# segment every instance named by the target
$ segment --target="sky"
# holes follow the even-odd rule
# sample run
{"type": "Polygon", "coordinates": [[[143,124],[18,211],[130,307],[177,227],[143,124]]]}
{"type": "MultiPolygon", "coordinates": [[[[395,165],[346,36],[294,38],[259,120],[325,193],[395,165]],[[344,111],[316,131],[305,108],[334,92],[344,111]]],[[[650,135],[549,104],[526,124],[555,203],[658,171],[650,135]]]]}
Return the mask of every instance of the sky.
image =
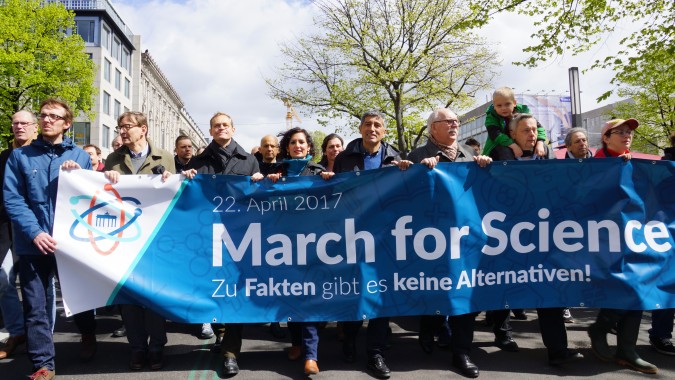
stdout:
{"type": "MultiPolygon", "coordinates": [[[[208,121],[215,112],[225,112],[232,116],[236,128],[234,139],[247,150],[258,144],[261,137],[267,134],[276,134],[285,129],[286,108],[282,102],[269,97],[264,78],[273,76],[274,68],[280,61],[279,44],[311,31],[316,27],[312,21],[316,10],[308,1],[257,0],[152,0],[146,1],[124,0],[112,0],[115,8],[134,34],[141,35],[141,51],[148,51],[185,103],[185,108],[208,137],[208,121]]],[[[480,31],[500,54],[501,65],[493,82],[494,87],[507,86],[515,88],[516,93],[529,93],[565,94],[569,87],[568,68],[574,66],[585,69],[596,59],[602,58],[616,49],[618,38],[606,40],[587,54],[577,57],[561,57],[533,69],[514,66],[511,62],[528,58],[521,49],[530,44],[531,20],[523,16],[508,14],[499,16],[489,25],[480,31]]],[[[619,99],[613,98],[598,105],[594,99],[610,88],[611,72],[596,70],[589,73],[582,73],[580,79],[582,111],[588,111],[619,99]]],[[[321,130],[326,133],[332,132],[321,127],[312,115],[297,107],[302,119],[302,127],[309,130],[321,130]]],[[[484,103],[494,89],[488,89],[477,96],[476,105],[484,103]]],[[[345,136],[347,141],[357,136],[345,136]]]]}

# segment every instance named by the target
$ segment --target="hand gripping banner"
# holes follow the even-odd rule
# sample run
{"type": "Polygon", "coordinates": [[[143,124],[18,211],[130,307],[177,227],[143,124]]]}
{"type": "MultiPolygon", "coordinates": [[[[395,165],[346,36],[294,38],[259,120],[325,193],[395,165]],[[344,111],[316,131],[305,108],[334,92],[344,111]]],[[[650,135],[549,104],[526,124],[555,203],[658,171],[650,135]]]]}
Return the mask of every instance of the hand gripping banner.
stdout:
{"type": "Polygon", "coordinates": [[[72,313],[112,304],[143,304],[175,322],[243,322],[355,320],[386,316],[453,314],[508,308],[565,307],[600,307],[644,310],[675,307],[675,271],[673,267],[675,220],[675,165],[670,162],[610,159],[520,162],[495,162],[483,169],[472,163],[441,164],[432,170],[418,164],[403,172],[396,168],[340,174],[327,181],[318,176],[281,179],[276,185],[267,179],[255,184],[246,176],[199,175],[191,181],[174,174],[165,184],[158,176],[128,175],[112,186],[102,174],[80,170],[60,174],[54,235],[58,242],[57,260],[64,298],[72,313]]]}

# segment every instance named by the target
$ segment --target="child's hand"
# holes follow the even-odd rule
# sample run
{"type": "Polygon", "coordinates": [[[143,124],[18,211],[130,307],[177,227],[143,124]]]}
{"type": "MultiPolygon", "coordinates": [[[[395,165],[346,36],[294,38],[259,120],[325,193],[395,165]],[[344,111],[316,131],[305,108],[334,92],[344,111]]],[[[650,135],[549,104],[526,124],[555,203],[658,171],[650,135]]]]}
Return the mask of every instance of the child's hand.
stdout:
{"type": "Polygon", "coordinates": [[[514,152],[514,156],[517,158],[522,157],[523,153],[522,149],[516,144],[514,143],[508,146],[514,152]]]}
{"type": "Polygon", "coordinates": [[[535,154],[541,157],[544,157],[546,153],[544,148],[544,144],[543,141],[539,140],[536,144],[534,150],[534,154],[535,154]]]}

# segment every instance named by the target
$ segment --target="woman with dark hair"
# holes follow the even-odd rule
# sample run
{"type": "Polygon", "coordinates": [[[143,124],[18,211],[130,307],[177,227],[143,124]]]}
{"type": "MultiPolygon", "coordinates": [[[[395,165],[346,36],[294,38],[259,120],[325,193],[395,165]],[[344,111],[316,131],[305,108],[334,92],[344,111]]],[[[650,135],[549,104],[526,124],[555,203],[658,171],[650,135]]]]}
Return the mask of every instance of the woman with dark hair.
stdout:
{"type": "Polygon", "coordinates": [[[321,146],[323,155],[319,163],[321,165],[328,171],[333,171],[333,164],[338,154],[344,150],[344,142],[342,138],[338,135],[333,132],[325,137],[323,141],[321,146]]]}
{"type": "MultiPolygon", "coordinates": [[[[603,361],[615,361],[619,364],[647,374],[656,374],[658,370],[656,366],[642,359],[636,351],[636,345],[643,313],[643,310],[631,310],[609,309],[604,308],[599,311],[595,322],[589,326],[588,332],[594,354],[603,361]],[[615,325],[617,332],[617,350],[613,356],[608,344],[607,335],[615,325]]],[[[630,148],[635,129],[640,125],[636,119],[615,119],[606,122],[601,132],[602,138],[602,148],[597,150],[595,157],[620,157],[627,161],[631,159],[630,148]]]]}
{"type": "MultiPolygon", "coordinates": [[[[324,171],[324,167],[311,161],[314,151],[314,145],[310,134],[304,129],[296,127],[289,130],[281,135],[280,148],[281,165],[279,165],[277,173],[268,174],[267,178],[276,183],[282,176],[295,177],[300,176],[317,175],[324,171]]],[[[291,333],[292,346],[288,352],[288,359],[293,360],[298,360],[304,352],[305,361],[304,371],[307,376],[319,373],[317,362],[318,352],[318,322],[288,322],[288,327],[291,333]]]]}

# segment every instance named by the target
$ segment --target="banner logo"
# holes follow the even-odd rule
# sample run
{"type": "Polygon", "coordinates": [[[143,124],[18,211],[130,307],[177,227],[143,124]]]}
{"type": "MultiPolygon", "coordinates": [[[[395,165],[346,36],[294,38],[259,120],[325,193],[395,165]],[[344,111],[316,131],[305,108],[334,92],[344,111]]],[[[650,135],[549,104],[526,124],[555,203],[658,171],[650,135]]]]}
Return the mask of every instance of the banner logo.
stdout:
{"type": "Polygon", "coordinates": [[[89,242],[94,250],[102,256],[106,256],[114,252],[121,242],[130,242],[139,239],[141,235],[141,229],[137,221],[142,213],[141,204],[135,197],[121,197],[117,190],[110,184],[104,184],[103,191],[97,190],[93,196],[87,195],[72,196],[69,200],[71,205],[78,206],[84,199],[88,204],[89,208],[80,213],[77,208],[71,208],[71,212],[75,219],[71,226],[69,231],[71,238],[78,241],[89,242]],[[131,235],[124,236],[124,232],[132,226],[131,235]]]}

